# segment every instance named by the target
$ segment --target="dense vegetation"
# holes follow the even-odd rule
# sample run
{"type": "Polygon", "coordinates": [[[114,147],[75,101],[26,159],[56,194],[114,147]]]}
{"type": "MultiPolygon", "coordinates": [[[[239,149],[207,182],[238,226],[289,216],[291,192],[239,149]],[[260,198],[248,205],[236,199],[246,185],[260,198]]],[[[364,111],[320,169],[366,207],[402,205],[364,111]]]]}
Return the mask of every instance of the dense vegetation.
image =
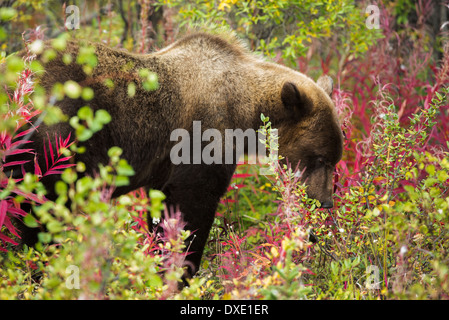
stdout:
{"type": "MultiPolygon", "coordinates": [[[[0,62],[4,65],[0,77],[0,299],[443,299],[449,299],[449,105],[447,100],[449,73],[449,48],[446,30],[447,8],[434,1],[376,1],[379,12],[367,10],[369,2],[342,0],[309,1],[171,0],[151,0],[79,2],[80,21],[79,30],[63,27],[75,11],[67,11],[63,1],[9,1],[0,3],[0,62]],[[99,167],[98,176],[77,178],[85,169],[83,163],[70,163],[73,152],[83,152],[66,137],[59,137],[57,150],[49,149],[46,169],[37,166],[20,181],[9,178],[4,174],[12,163],[4,162],[7,155],[34,151],[27,148],[27,131],[19,131],[34,115],[47,122],[70,121],[79,141],[86,140],[111,120],[104,111],[93,112],[87,107],[80,109],[77,117],[66,119],[34,80],[41,67],[33,58],[33,53],[41,50],[42,40],[52,38],[55,50],[63,49],[69,37],[99,41],[135,52],[151,52],[172,42],[187,28],[194,26],[216,32],[231,29],[267,59],[292,67],[316,79],[325,72],[335,79],[334,99],[346,138],[344,155],[335,172],[335,207],[321,210],[314,200],[306,198],[304,188],[289,168],[273,167],[274,176],[262,176],[256,165],[240,164],[227,194],[219,207],[199,274],[182,291],[178,290],[186,238],[180,214],[164,209],[162,192],[138,190],[117,199],[111,199],[112,188],[126,183],[133,170],[121,156],[120,148],[109,149],[110,164],[99,167]],[[39,234],[39,247],[18,249],[19,235],[11,220],[20,216],[30,227],[45,222],[49,231],[39,234]],[[58,198],[54,203],[45,199],[45,190],[39,180],[50,174],[62,175],[56,187],[58,198]],[[155,239],[145,222],[148,211],[156,221],[163,216],[164,239],[155,239]],[[22,202],[32,203],[38,221],[19,208],[22,202]],[[23,60],[9,54],[26,47],[29,55],[23,60]],[[71,200],[71,209],[65,206],[67,199],[71,200]],[[5,87],[13,87],[13,95],[5,87]],[[316,242],[309,242],[311,234],[316,242]]],[[[87,106],[94,92],[69,81],[54,88],[54,97],[84,98],[87,106]]],[[[76,60],[87,69],[96,67],[96,56],[87,49],[76,60]]],[[[149,90],[155,87],[157,77],[147,70],[141,74],[149,90]]],[[[262,117],[264,127],[270,128],[269,119],[262,117]]]]}

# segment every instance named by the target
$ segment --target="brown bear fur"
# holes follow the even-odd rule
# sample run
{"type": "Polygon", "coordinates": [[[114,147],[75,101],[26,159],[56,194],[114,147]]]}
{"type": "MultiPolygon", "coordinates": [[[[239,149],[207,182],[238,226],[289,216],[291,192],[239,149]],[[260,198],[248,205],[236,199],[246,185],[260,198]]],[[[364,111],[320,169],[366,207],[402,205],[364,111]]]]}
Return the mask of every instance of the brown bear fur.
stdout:
{"type": "MultiPolygon", "coordinates": [[[[62,52],[56,58],[44,64],[45,73],[40,76],[40,84],[49,91],[56,82],[75,81],[82,86],[90,86],[94,91],[94,99],[88,102],[66,98],[56,103],[69,117],[76,115],[79,108],[87,104],[94,110],[106,109],[112,117],[112,121],[85,143],[87,152],[76,156],[76,160],[86,163],[87,174],[92,174],[100,163],[108,162],[107,150],[114,145],[123,149],[123,156],[132,166],[136,173],[130,180],[130,186],[118,188],[113,196],[118,196],[140,187],[144,187],[162,190],[167,195],[166,204],[179,207],[187,224],[186,228],[194,231],[195,237],[190,247],[191,254],[187,256],[189,274],[193,275],[198,269],[203,251],[219,201],[226,191],[236,166],[232,164],[172,164],[170,160],[170,150],[176,142],[170,141],[170,134],[174,129],[183,128],[191,132],[193,120],[201,121],[202,130],[214,127],[222,132],[226,129],[257,129],[261,126],[260,113],[269,117],[273,127],[279,130],[279,154],[287,158],[292,165],[303,169],[309,196],[318,199],[324,207],[332,207],[333,171],[342,154],[343,137],[331,97],[332,83],[329,77],[321,77],[317,83],[305,75],[283,66],[265,61],[251,53],[238,39],[229,35],[212,35],[204,33],[194,33],[157,52],[145,55],[139,55],[109,48],[102,44],[90,44],[95,47],[98,63],[91,75],[86,75],[81,66],[74,62],[68,65],[62,62],[62,52]],[[154,91],[147,91],[142,88],[138,72],[140,68],[146,68],[158,75],[159,88],[154,91]],[[131,80],[138,84],[135,97],[128,97],[127,88],[131,80]],[[113,80],[114,88],[108,88],[104,83],[105,78],[113,80]]],[[[42,163],[43,139],[56,133],[65,138],[72,129],[68,123],[61,123],[50,127],[42,125],[31,139],[42,163]]],[[[56,199],[53,189],[57,176],[50,176],[43,180],[49,193],[47,198],[56,199]]],[[[35,231],[23,227],[25,244],[33,245],[36,240],[35,231]]],[[[79,47],[79,42],[69,41],[64,52],[76,57],[79,47]]]]}

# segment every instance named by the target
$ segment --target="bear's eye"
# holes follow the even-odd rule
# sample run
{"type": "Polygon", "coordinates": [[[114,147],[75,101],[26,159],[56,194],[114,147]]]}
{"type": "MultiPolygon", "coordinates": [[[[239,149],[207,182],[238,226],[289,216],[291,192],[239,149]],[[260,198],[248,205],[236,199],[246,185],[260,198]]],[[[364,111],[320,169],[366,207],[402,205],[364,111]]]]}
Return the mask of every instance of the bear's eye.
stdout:
{"type": "Polygon", "coordinates": [[[323,166],[325,165],[325,161],[324,158],[320,157],[318,157],[316,161],[317,165],[319,166],[323,166]]]}

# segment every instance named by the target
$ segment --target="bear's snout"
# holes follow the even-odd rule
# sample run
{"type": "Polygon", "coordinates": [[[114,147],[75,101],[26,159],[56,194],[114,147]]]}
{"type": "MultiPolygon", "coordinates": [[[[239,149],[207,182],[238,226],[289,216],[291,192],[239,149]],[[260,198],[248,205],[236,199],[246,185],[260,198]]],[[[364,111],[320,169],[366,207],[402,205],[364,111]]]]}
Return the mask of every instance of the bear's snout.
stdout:
{"type": "Polygon", "coordinates": [[[325,208],[328,209],[333,208],[333,201],[331,200],[326,200],[328,201],[321,202],[321,208],[325,208]]]}

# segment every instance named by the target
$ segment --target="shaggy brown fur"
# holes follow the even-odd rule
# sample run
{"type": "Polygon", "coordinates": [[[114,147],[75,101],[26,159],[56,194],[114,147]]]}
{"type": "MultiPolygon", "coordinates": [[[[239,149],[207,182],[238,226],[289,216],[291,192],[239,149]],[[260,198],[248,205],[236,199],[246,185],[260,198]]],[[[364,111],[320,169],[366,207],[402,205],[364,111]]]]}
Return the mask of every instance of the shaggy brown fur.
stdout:
{"type": "MultiPolygon", "coordinates": [[[[262,60],[248,50],[235,37],[195,33],[158,52],[146,55],[137,55],[109,48],[101,44],[94,44],[99,63],[91,75],[87,75],[78,63],[63,64],[60,52],[56,59],[44,64],[45,72],[40,78],[41,84],[49,91],[56,82],[75,81],[82,86],[91,86],[96,96],[88,103],[94,110],[105,109],[112,115],[112,122],[86,142],[87,152],[76,156],[76,160],[86,163],[88,175],[96,170],[98,163],[107,163],[107,150],[114,145],[123,148],[123,155],[133,167],[136,173],[129,186],[118,188],[114,195],[120,195],[140,187],[160,189],[167,195],[167,205],[179,206],[189,229],[194,231],[195,237],[190,249],[193,253],[187,256],[190,276],[198,270],[202,254],[220,197],[225,193],[235,168],[234,164],[192,165],[173,165],[170,160],[170,151],[175,143],[170,141],[170,134],[174,129],[183,128],[192,132],[192,123],[196,120],[201,121],[202,131],[212,127],[224,133],[225,129],[258,129],[261,125],[260,114],[270,117],[271,125],[279,130],[280,153],[294,166],[300,161],[299,169],[306,168],[304,176],[307,180],[308,194],[321,202],[324,207],[332,207],[333,171],[342,154],[343,138],[331,97],[332,83],[329,77],[321,77],[317,83],[308,77],[289,68],[262,60]],[[159,88],[154,91],[144,91],[137,71],[142,68],[146,68],[158,74],[159,88]],[[137,88],[134,98],[128,97],[128,83],[136,82],[137,88]],[[114,88],[108,88],[103,82],[107,78],[113,80],[114,88]]],[[[72,129],[66,122],[50,127],[42,126],[32,139],[36,150],[41,155],[39,161],[43,161],[43,139],[55,132],[65,137],[72,129]]],[[[56,104],[71,118],[87,102],[66,98],[56,104]]],[[[57,197],[53,191],[55,176],[44,179],[50,199],[57,197]]],[[[79,43],[70,41],[64,52],[70,54],[75,58],[79,49],[79,43]]],[[[24,227],[24,241],[31,246],[36,240],[34,233],[24,227]]]]}

